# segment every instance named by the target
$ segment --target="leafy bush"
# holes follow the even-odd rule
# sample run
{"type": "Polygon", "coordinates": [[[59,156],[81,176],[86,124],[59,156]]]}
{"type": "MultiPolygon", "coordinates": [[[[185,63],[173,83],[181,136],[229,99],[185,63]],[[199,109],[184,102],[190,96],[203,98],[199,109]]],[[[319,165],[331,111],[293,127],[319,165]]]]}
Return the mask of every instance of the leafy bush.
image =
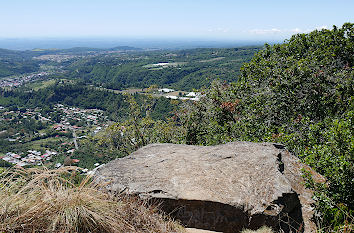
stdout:
{"type": "Polygon", "coordinates": [[[127,94],[127,99],[130,107],[127,120],[119,123],[116,123],[108,127],[103,135],[97,137],[99,141],[98,146],[102,148],[103,147],[120,154],[127,155],[141,147],[151,143],[183,143],[183,128],[179,127],[177,123],[171,120],[155,120],[151,117],[151,113],[158,99],[148,96],[144,98],[142,103],[138,104],[133,96],[127,94]]]}

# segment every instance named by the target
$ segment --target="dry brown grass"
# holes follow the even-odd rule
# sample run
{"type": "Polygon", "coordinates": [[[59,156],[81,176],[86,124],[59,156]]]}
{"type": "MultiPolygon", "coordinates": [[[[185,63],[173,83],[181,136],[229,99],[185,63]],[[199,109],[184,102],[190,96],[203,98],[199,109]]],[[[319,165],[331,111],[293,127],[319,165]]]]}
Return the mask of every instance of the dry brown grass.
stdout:
{"type": "Polygon", "coordinates": [[[74,182],[74,175],[78,168],[74,167],[67,167],[58,170],[38,169],[29,169],[9,170],[0,174],[0,232],[103,232],[184,232],[183,228],[174,222],[159,214],[157,209],[150,207],[140,200],[124,196],[117,197],[103,190],[102,185],[94,184],[88,176],[76,185],[74,182]]]}
{"type": "Polygon", "coordinates": [[[260,228],[260,229],[253,231],[255,230],[250,230],[246,229],[248,230],[244,230],[240,233],[274,233],[271,228],[263,226],[263,227],[260,228]]]}

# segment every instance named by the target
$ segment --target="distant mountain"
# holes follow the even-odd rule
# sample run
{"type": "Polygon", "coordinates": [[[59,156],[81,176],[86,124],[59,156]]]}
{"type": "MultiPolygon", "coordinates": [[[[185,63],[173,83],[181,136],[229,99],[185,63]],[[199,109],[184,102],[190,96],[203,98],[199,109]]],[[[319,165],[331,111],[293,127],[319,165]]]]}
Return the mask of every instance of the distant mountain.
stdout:
{"type": "Polygon", "coordinates": [[[84,47],[75,47],[67,49],[56,49],[44,50],[44,51],[52,53],[82,53],[95,52],[114,51],[140,51],[143,49],[129,46],[115,46],[117,47],[109,48],[102,48],[84,47]]]}
{"type": "Polygon", "coordinates": [[[128,46],[116,46],[118,47],[114,47],[111,49],[109,50],[118,51],[140,51],[144,49],[128,46]]]}
{"type": "Polygon", "coordinates": [[[85,47],[72,47],[74,48],[65,49],[49,50],[45,50],[47,51],[51,51],[55,53],[80,53],[85,52],[96,51],[94,52],[104,51],[104,49],[97,48],[85,47]]]}
{"type": "Polygon", "coordinates": [[[16,55],[25,56],[23,55],[35,56],[47,54],[69,53],[82,53],[93,52],[114,51],[140,51],[144,49],[130,46],[115,46],[117,47],[108,48],[104,48],[84,47],[75,47],[64,49],[53,48],[47,49],[39,48],[35,48],[31,50],[12,50],[8,49],[0,48],[0,56],[12,56],[16,55]]]}

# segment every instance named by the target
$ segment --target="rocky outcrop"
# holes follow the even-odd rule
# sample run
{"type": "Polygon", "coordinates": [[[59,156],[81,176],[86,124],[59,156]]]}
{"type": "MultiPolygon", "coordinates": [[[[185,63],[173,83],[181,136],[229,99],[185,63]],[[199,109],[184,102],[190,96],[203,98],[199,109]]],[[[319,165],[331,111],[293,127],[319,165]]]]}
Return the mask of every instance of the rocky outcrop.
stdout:
{"type": "Polygon", "coordinates": [[[188,227],[225,232],[238,232],[245,228],[250,229],[257,229],[265,224],[275,230],[281,229],[285,232],[315,232],[315,226],[311,221],[312,214],[312,193],[303,186],[303,182],[300,169],[304,168],[313,172],[310,168],[304,165],[280,145],[265,143],[235,142],[216,146],[199,146],[168,144],[152,144],[144,147],[126,157],[112,161],[98,169],[94,175],[97,182],[109,182],[108,189],[119,193],[124,192],[159,202],[162,209],[188,227]]]}

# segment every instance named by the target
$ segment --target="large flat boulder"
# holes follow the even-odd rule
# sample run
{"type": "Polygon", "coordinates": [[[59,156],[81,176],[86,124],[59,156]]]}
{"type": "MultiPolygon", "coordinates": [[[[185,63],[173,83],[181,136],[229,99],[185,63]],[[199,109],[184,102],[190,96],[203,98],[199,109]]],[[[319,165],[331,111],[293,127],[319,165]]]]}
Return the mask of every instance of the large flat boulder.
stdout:
{"type": "Polygon", "coordinates": [[[313,214],[311,204],[313,204],[311,191],[304,188],[300,169],[304,168],[316,174],[281,146],[268,143],[235,142],[216,146],[198,146],[171,144],[152,144],[144,147],[124,158],[114,160],[99,168],[94,175],[97,182],[109,182],[108,189],[115,192],[132,194],[155,201],[161,202],[161,208],[182,222],[186,226],[202,229],[225,232],[238,232],[245,228],[256,229],[264,225],[270,226],[275,230],[281,229],[286,232],[313,232],[316,226],[310,221],[313,214]]]}

